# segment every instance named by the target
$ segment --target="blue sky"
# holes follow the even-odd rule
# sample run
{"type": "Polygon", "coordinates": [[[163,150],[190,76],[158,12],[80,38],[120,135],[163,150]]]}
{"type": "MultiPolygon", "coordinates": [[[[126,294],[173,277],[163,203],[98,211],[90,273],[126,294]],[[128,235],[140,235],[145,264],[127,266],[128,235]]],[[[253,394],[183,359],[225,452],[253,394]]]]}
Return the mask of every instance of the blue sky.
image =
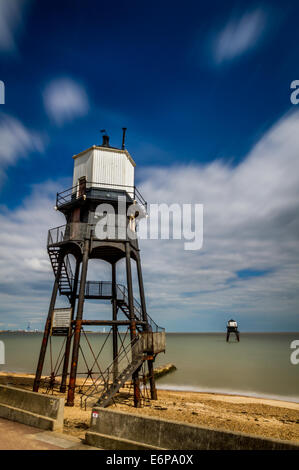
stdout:
{"type": "Polygon", "coordinates": [[[221,331],[227,318],[236,315],[245,331],[299,331],[298,308],[298,195],[297,156],[298,110],[290,101],[290,83],[299,78],[297,10],[295,2],[187,2],[53,1],[2,0],[0,6],[0,78],[5,84],[5,104],[0,106],[0,178],[1,188],[0,327],[24,327],[30,318],[33,326],[41,327],[49,299],[52,277],[45,248],[47,228],[64,223],[53,210],[56,190],[67,188],[71,180],[73,161],[71,156],[100,141],[100,129],[106,128],[115,147],[121,144],[121,127],[128,126],[127,147],[137,163],[137,181],[149,202],[204,202],[204,249],[195,254],[185,253],[177,241],[142,242],[144,271],[150,314],[171,331],[221,331]],[[16,292],[15,283],[23,286],[16,292]]]}

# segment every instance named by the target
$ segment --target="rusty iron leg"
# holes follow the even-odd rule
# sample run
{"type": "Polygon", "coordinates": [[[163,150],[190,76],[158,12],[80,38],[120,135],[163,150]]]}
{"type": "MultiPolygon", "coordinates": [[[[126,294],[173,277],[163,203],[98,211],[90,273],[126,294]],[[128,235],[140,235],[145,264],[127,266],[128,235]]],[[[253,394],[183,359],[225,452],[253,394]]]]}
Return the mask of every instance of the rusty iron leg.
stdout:
{"type": "MultiPolygon", "coordinates": [[[[72,332],[72,328],[70,328],[67,339],[66,338],[65,353],[61,380],[60,391],[61,393],[65,393],[66,389],[67,376],[68,374],[69,359],[71,348],[72,332]]],[[[71,319],[72,321],[74,317],[74,312],[76,304],[76,296],[77,292],[79,275],[80,266],[80,262],[78,259],[76,262],[76,268],[75,272],[73,289],[71,299],[72,316],[71,319]]]]}
{"type": "Polygon", "coordinates": [[[50,333],[52,318],[57,296],[59,285],[59,281],[61,273],[63,261],[63,256],[62,254],[59,256],[58,267],[53,287],[52,294],[50,302],[48,314],[45,326],[44,333],[37,367],[36,372],[35,378],[33,386],[33,391],[38,393],[44,363],[47,347],[49,337],[50,333]]]}
{"type": "Polygon", "coordinates": [[[154,365],[154,360],[148,360],[148,369],[149,375],[150,389],[151,399],[153,400],[157,400],[157,391],[155,383],[154,370],[153,363],[154,365]]]}
{"type": "Polygon", "coordinates": [[[134,407],[139,408],[141,407],[141,398],[140,387],[139,372],[140,368],[138,368],[134,373],[132,376],[134,392],[134,407]]]}
{"type": "MultiPolygon", "coordinates": [[[[130,324],[131,342],[136,336],[136,321],[134,311],[133,285],[132,282],[131,257],[129,242],[126,242],[126,267],[127,283],[128,295],[130,318],[130,324]]],[[[134,407],[140,407],[141,405],[140,387],[138,371],[135,371],[132,376],[133,385],[134,393],[134,407]]],[[[132,352],[132,360],[134,360],[133,351],[132,352]]]]}
{"type": "MultiPolygon", "coordinates": [[[[146,306],[144,290],[142,271],[141,266],[141,262],[139,253],[138,252],[137,262],[136,260],[138,278],[139,292],[142,310],[143,320],[146,321],[145,330],[146,331],[150,330],[149,329],[148,320],[146,310],[146,306]]],[[[150,360],[148,363],[149,376],[150,386],[151,399],[153,400],[157,400],[157,391],[155,383],[155,379],[153,371],[153,365],[154,361],[150,360]]]]}
{"type": "Polygon", "coordinates": [[[74,406],[74,401],[76,381],[77,368],[78,364],[79,350],[81,331],[83,312],[85,293],[85,289],[87,273],[89,252],[89,248],[90,244],[89,240],[85,240],[83,257],[81,273],[80,288],[76,320],[74,332],[73,347],[70,375],[69,386],[67,399],[66,406],[74,406]]]}
{"type": "MultiPolygon", "coordinates": [[[[114,381],[117,379],[118,375],[118,366],[117,362],[118,350],[118,328],[117,324],[112,326],[113,349],[113,377],[114,381]]],[[[117,314],[118,310],[117,303],[117,298],[116,275],[116,266],[114,262],[112,265],[112,319],[117,322],[117,314]]]]}
{"type": "Polygon", "coordinates": [[[146,307],[144,290],[143,279],[141,266],[141,262],[139,253],[138,252],[137,262],[136,260],[137,270],[138,280],[140,299],[142,309],[143,321],[147,321],[146,307]]]}

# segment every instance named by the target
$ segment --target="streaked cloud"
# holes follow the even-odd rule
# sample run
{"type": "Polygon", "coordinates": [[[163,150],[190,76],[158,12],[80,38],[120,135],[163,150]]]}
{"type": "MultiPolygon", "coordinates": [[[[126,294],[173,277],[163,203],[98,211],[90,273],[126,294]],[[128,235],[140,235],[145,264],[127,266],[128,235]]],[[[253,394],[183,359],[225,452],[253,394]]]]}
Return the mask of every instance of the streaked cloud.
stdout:
{"type": "Polygon", "coordinates": [[[22,28],[24,19],[28,5],[31,3],[29,0],[0,0],[0,52],[5,52],[12,53],[17,50],[17,38],[22,28]]]}
{"type": "Polygon", "coordinates": [[[66,122],[74,120],[76,118],[81,117],[87,114],[89,108],[88,97],[86,91],[80,84],[69,78],[61,78],[51,82],[44,91],[43,96],[45,108],[50,118],[59,126],[66,122]]]}
{"type": "Polygon", "coordinates": [[[4,113],[0,115],[0,175],[7,167],[16,163],[21,158],[27,157],[30,152],[43,152],[44,148],[44,139],[38,133],[27,128],[17,119],[4,113]]]}
{"type": "Polygon", "coordinates": [[[182,203],[204,203],[204,236],[203,249],[197,252],[187,252],[183,250],[184,241],[145,241],[141,242],[144,270],[144,277],[149,297],[149,311],[164,324],[174,323],[188,329],[219,330],[224,327],[226,317],[230,313],[238,317],[245,328],[255,330],[299,329],[298,311],[299,303],[298,287],[299,253],[298,237],[299,231],[299,163],[298,154],[299,136],[297,131],[299,124],[299,111],[285,116],[257,142],[242,163],[235,167],[216,161],[207,165],[149,169],[141,188],[144,195],[153,202],[182,203]],[[244,270],[252,272],[249,279],[239,275],[244,270]]]}
{"type": "Polygon", "coordinates": [[[257,46],[266,29],[267,19],[265,11],[261,9],[257,9],[253,11],[247,12],[240,16],[230,19],[226,25],[217,33],[212,42],[212,53],[215,64],[219,65],[237,58],[246,53],[257,46]]]}

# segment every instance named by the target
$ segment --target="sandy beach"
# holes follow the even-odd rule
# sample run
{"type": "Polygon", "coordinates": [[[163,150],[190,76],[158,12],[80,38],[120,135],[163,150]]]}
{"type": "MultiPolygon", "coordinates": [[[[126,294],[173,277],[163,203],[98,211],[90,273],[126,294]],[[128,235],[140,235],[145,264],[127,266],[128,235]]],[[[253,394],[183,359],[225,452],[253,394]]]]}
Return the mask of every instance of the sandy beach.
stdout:
{"type": "MultiPolygon", "coordinates": [[[[132,396],[128,396],[128,391],[124,389],[118,396],[111,408],[118,409],[128,412],[202,425],[217,429],[241,432],[248,434],[299,442],[299,404],[291,402],[260,398],[196,392],[158,390],[158,401],[146,401],[140,409],[133,408],[132,396]]],[[[74,407],[65,407],[64,432],[83,438],[86,430],[89,426],[91,409],[84,410],[80,408],[80,394],[76,394],[76,403],[74,407]]],[[[33,375],[11,374],[0,372],[0,383],[27,389],[32,389],[33,375]]],[[[45,393],[45,389],[41,388],[40,392],[45,393]]],[[[54,392],[56,396],[61,394],[54,392]]]]}

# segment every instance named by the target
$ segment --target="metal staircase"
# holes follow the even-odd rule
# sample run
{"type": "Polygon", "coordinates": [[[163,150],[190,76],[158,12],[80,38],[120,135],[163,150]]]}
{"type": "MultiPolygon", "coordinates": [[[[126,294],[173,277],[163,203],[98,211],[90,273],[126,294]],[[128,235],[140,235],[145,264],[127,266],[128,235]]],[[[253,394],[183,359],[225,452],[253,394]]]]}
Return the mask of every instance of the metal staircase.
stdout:
{"type": "MultiPolygon", "coordinates": [[[[143,350],[143,340],[142,336],[136,336],[119,354],[107,368],[88,388],[81,396],[81,406],[86,408],[89,400],[93,398],[97,400],[96,405],[100,407],[105,407],[110,403],[113,398],[125,384],[132,375],[142,364],[146,356],[143,350]]],[[[94,405],[95,401],[91,404],[94,405]]]]}
{"type": "MultiPolygon", "coordinates": [[[[70,300],[71,292],[72,294],[73,275],[71,265],[68,256],[66,256],[63,261],[62,265],[61,274],[59,280],[59,291],[61,295],[66,295],[70,300]]],[[[58,269],[58,261],[60,249],[56,247],[48,247],[48,252],[53,270],[55,277],[58,269]]]]}
{"type": "MultiPolygon", "coordinates": [[[[130,319],[130,313],[129,306],[128,293],[127,288],[123,285],[117,284],[117,304],[124,314],[130,319]]],[[[142,308],[139,302],[134,297],[134,316],[137,321],[143,321],[142,308]]],[[[148,326],[151,331],[156,332],[162,330],[154,321],[147,312],[146,314],[146,319],[148,326]]],[[[137,328],[140,332],[144,330],[141,325],[137,325],[137,328]]]]}
{"type": "Polygon", "coordinates": [[[100,397],[97,402],[97,406],[102,407],[106,407],[110,403],[112,399],[119,391],[124,385],[136,370],[142,365],[143,361],[142,357],[138,357],[129,364],[124,370],[107,388],[100,397]]]}

